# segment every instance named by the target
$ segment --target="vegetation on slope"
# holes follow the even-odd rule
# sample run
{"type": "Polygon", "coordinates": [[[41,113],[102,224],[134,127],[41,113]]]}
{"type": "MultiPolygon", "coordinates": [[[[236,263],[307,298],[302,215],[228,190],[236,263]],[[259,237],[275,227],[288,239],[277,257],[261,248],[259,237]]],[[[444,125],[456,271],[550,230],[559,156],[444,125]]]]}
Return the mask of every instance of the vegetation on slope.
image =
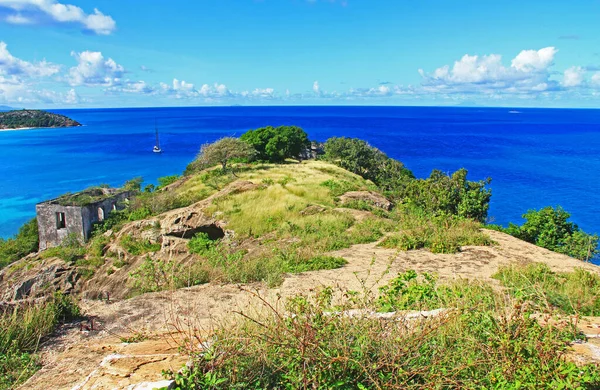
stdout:
{"type": "MultiPolygon", "coordinates": [[[[544,322],[536,320],[530,310],[532,303],[542,308],[543,294],[536,295],[534,301],[510,299],[486,284],[462,280],[441,284],[431,275],[408,271],[393,279],[374,296],[368,291],[341,291],[346,300],[332,306],[333,289],[326,288],[313,297],[298,296],[287,301],[284,309],[278,309],[265,301],[265,309],[241,313],[239,320],[216,331],[209,349],[203,353],[189,352],[195,357],[193,363],[177,373],[165,373],[176,380],[178,389],[262,389],[266,388],[415,389],[528,389],[545,388],[594,389],[600,387],[600,367],[592,364],[578,366],[564,357],[571,342],[584,336],[575,329],[571,321],[544,322]],[[402,320],[403,310],[419,310],[447,308],[436,317],[402,320]],[[374,311],[395,312],[398,317],[387,320],[373,316],[374,311]],[[363,315],[344,315],[358,309],[363,315]]],[[[546,305],[548,315],[558,313],[546,305]]]]}
{"type": "Polygon", "coordinates": [[[34,252],[37,252],[39,244],[38,227],[36,219],[34,218],[20,227],[19,232],[12,238],[6,239],[0,238],[0,269],[1,269],[27,255],[34,252]]]}
{"type": "Polygon", "coordinates": [[[578,259],[587,261],[599,254],[600,250],[598,246],[600,239],[596,234],[589,234],[580,229],[577,225],[569,221],[570,214],[560,207],[554,208],[550,206],[537,210],[530,210],[522,216],[527,221],[521,226],[511,223],[508,228],[504,228],[496,226],[493,227],[523,240],[553,251],[565,254],[578,259]]]}
{"type": "Polygon", "coordinates": [[[36,354],[41,341],[55,331],[58,325],[64,322],[69,321],[79,316],[79,310],[71,298],[57,294],[42,304],[24,304],[0,309],[0,390],[12,389],[23,382],[40,368],[39,358],[36,354]]]}
{"type": "Polygon", "coordinates": [[[0,129],[38,128],[45,127],[66,127],[81,126],[81,124],[65,116],[40,110],[12,110],[14,111],[0,112],[0,129]]]}

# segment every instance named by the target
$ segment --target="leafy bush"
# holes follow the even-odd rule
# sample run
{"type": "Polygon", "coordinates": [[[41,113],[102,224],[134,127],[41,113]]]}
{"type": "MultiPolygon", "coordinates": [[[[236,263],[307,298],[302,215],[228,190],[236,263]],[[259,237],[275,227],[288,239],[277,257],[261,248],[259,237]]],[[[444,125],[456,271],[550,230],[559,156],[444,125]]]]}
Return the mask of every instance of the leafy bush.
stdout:
{"type": "Polygon", "coordinates": [[[51,299],[44,303],[38,304],[26,304],[6,310],[0,313],[0,389],[11,389],[23,382],[36,371],[40,368],[39,360],[35,354],[41,341],[52,333],[60,323],[72,320],[80,316],[80,311],[73,299],[57,292],[51,299]]]}
{"type": "Polygon", "coordinates": [[[130,274],[133,281],[133,286],[139,293],[155,292],[173,288],[182,287],[181,282],[181,266],[173,261],[167,261],[160,259],[154,260],[148,256],[146,256],[141,266],[130,274]]]}
{"type": "Polygon", "coordinates": [[[486,188],[492,179],[475,182],[467,180],[467,170],[461,169],[448,176],[437,169],[433,171],[428,179],[413,180],[404,187],[397,190],[395,194],[405,201],[435,215],[451,215],[473,219],[480,222],[485,222],[488,213],[491,190],[486,188]]]}
{"type": "Polygon", "coordinates": [[[505,231],[509,234],[528,242],[550,250],[568,255],[581,260],[588,260],[596,255],[600,253],[598,246],[599,238],[597,235],[590,235],[579,229],[577,225],[569,221],[570,214],[560,207],[554,208],[550,206],[538,210],[530,210],[522,216],[526,221],[521,227],[511,223],[505,231]]]}
{"type": "Polygon", "coordinates": [[[242,160],[247,161],[252,159],[256,152],[250,144],[237,138],[230,137],[226,137],[212,143],[202,145],[200,152],[194,161],[187,166],[185,173],[187,175],[217,165],[221,165],[221,170],[224,171],[227,169],[227,164],[234,160],[242,160]]]}
{"type": "Polygon", "coordinates": [[[419,213],[417,209],[403,208],[396,211],[398,214],[393,217],[398,220],[400,231],[389,235],[379,244],[383,247],[410,250],[425,248],[434,253],[454,253],[459,252],[461,246],[470,245],[491,245],[493,242],[485,233],[481,232],[481,224],[472,220],[451,216],[442,215],[433,217],[423,212],[419,213]]]}
{"type": "Polygon", "coordinates": [[[249,131],[243,134],[240,139],[250,145],[256,150],[258,159],[263,161],[276,162],[282,162],[287,158],[297,159],[301,154],[310,144],[308,140],[308,136],[302,128],[294,126],[281,126],[276,128],[269,126],[249,131]]]}
{"type": "Polygon", "coordinates": [[[300,260],[296,258],[295,261],[288,261],[283,264],[283,268],[285,272],[296,273],[311,271],[330,269],[334,269],[339,268],[347,264],[346,260],[340,257],[337,257],[321,255],[310,258],[305,261],[300,260]]]}
{"type": "Polygon", "coordinates": [[[150,252],[155,252],[161,249],[161,243],[152,243],[148,240],[143,240],[137,239],[129,235],[124,235],[120,241],[120,245],[130,254],[135,256],[143,254],[150,252]]]}
{"type": "Polygon", "coordinates": [[[158,181],[158,185],[155,189],[160,189],[169,185],[175,182],[181,178],[181,176],[179,175],[172,175],[168,176],[160,177],[156,180],[158,181]]]}
{"type": "Polygon", "coordinates": [[[371,146],[366,142],[362,140],[354,138],[338,137],[332,137],[325,142],[324,147],[325,154],[323,158],[345,169],[373,182],[385,191],[392,190],[404,185],[406,182],[414,177],[411,171],[404,167],[402,163],[396,160],[390,158],[383,152],[371,146]]]}
{"type": "Polygon", "coordinates": [[[499,280],[502,285],[508,288],[510,294],[521,300],[534,302],[541,308],[555,308],[566,314],[577,314],[589,316],[600,316],[600,277],[582,269],[577,269],[573,272],[561,273],[551,271],[549,267],[542,263],[534,263],[526,266],[516,266],[501,267],[493,277],[499,280]]]}
{"type": "Polygon", "coordinates": [[[215,248],[215,242],[209,238],[208,234],[202,232],[196,234],[193,238],[189,240],[188,244],[188,248],[190,253],[201,254],[199,255],[205,254],[209,251],[215,248]]]}
{"type": "Polygon", "coordinates": [[[0,269],[21,258],[31,253],[37,252],[39,244],[37,220],[34,218],[20,227],[18,233],[12,238],[6,240],[0,237],[0,269]]]}
{"type": "MultiPolygon", "coordinates": [[[[193,353],[194,363],[179,372],[165,373],[175,379],[177,389],[207,388],[216,389],[314,388],[341,389],[455,389],[511,389],[560,388],[596,389],[600,384],[600,369],[594,364],[579,366],[563,357],[575,335],[571,328],[539,324],[522,305],[506,305],[491,288],[460,281],[453,285],[438,286],[433,277],[419,278],[415,273],[407,273],[381,294],[401,298],[392,302],[393,308],[413,309],[445,303],[457,308],[437,318],[416,319],[409,322],[377,319],[340,313],[353,307],[351,300],[331,310],[331,290],[312,299],[300,296],[288,300],[284,313],[265,301],[263,310],[254,310],[254,314],[244,313],[241,323],[218,330],[210,347],[201,353],[193,353]],[[484,299],[478,301],[478,294],[484,294],[484,299]]],[[[366,293],[363,305],[368,314],[377,304],[366,293]]]]}
{"type": "Polygon", "coordinates": [[[86,249],[76,234],[72,233],[67,236],[59,246],[53,247],[46,250],[41,253],[41,257],[44,259],[52,257],[57,257],[69,263],[74,263],[78,260],[84,257],[86,253],[86,249]]]}

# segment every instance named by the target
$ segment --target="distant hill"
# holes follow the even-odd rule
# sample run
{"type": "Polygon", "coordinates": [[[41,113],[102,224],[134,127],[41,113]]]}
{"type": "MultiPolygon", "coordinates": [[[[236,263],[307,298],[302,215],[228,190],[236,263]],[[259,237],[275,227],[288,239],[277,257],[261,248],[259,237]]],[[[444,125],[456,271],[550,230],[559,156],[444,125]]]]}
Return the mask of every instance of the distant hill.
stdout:
{"type": "Polygon", "coordinates": [[[13,110],[15,109],[9,106],[4,105],[0,105],[0,111],[8,111],[13,110]]]}
{"type": "Polygon", "coordinates": [[[65,116],[41,110],[27,110],[16,110],[5,112],[0,112],[0,129],[18,129],[22,128],[57,127],[66,127],[81,126],[81,124],[72,119],[65,116]]]}

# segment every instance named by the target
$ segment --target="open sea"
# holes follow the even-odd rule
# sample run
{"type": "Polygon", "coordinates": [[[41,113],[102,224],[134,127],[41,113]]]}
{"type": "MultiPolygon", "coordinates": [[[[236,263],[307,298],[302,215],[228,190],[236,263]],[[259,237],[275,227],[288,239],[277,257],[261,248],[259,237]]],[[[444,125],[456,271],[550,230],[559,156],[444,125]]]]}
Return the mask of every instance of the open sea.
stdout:
{"type": "Polygon", "coordinates": [[[572,214],[572,220],[588,233],[600,232],[600,110],[419,107],[345,107],[218,107],[51,110],[79,121],[84,127],[0,132],[0,237],[11,237],[22,223],[35,216],[35,204],[67,192],[73,192],[102,183],[118,186],[133,177],[142,176],[147,183],[155,183],[158,177],[181,173],[197,153],[201,144],[227,136],[238,136],[249,129],[270,125],[298,125],[305,129],[311,139],[323,141],[332,136],[359,137],[401,161],[419,177],[427,177],[434,167],[449,173],[465,166],[472,181],[491,176],[493,193],[489,216],[497,223],[505,225],[510,221],[522,224],[521,215],[529,209],[560,205],[572,214]],[[155,119],[160,132],[162,154],[152,153],[155,119]]]}

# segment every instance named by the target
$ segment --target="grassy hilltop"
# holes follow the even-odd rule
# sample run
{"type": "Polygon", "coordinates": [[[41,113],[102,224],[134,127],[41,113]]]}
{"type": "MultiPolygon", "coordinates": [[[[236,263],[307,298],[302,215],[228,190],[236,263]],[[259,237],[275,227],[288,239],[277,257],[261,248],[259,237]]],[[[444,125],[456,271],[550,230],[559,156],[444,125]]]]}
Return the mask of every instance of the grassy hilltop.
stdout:
{"type": "Polygon", "coordinates": [[[81,126],[81,124],[65,116],[41,110],[16,110],[5,112],[0,112],[0,129],[40,128],[68,127],[81,126]]]}
{"type": "MultiPolygon", "coordinates": [[[[125,210],[111,213],[86,244],[69,237],[62,245],[36,254],[35,222],[28,223],[14,239],[0,241],[0,294],[10,299],[15,286],[28,286],[26,299],[40,298],[43,303],[20,305],[18,300],[0,308],[0,389],[22,381],[39,367],[36,339],[46,339],[56,325],[82,315],[74,304],[79,300],[108,327],[122,317],[131,331],[138,317],[162,330],[160,307],[180,305],[165,332],[181,342],[180,349],[190,355],[193,364],[182,370],[166,370],[164,375],[175,380],[179,389],[339,388],[344,389],[413,388],[571,388],[592,389],[600,387],[599,361],[574,359],[571,347],[575,341],[589,345],[579,323],[580,316],[600,316],[600,278],[594,266],[520,241],[525,240],[583,260],[595,253],[598,237],[581,232],[562,209],[531,210],[524,226],[484,228],[490,199],[489,181],[469,181],[465,169],[448,175],[435,170],[428,179],[416,179],[406,167],[359,139],[334,138],[312,147],[301,128],[256,129],[238,139],[228,138],[204,146],[183,176],[173,175],[143,188],[141,178],[130,181],[123,187],[137,194],[125,210]],[[187,325],[188,315],[210,309],[224,320],[207,332],[203,327],[187,325]],[[58,270],[56,279],[37,282],[36,277],[58,270]],[[198,340],[212,340],[207,350],[198,354],[198,340]],[[320,158],[299,161],[309,147],[320,158]],[[256,305],[237,308],[233,302],[247,300],[256,305]],[[153,310],[139,314],[143,305],[155,305],[153,310]],[[169,304],[161,291],[171,291],[169,304]],[[232,283],[247,286],[233,290],[232,283]],[[200,305],[190,312],[192,301],[200,305]]],[[[57,373],[50,371],[33,377],[27,388],[47,388],[57,373]]],[[[137,330],[120,341],[148,343],[158,349],[148,334],[137,330]]]]}

